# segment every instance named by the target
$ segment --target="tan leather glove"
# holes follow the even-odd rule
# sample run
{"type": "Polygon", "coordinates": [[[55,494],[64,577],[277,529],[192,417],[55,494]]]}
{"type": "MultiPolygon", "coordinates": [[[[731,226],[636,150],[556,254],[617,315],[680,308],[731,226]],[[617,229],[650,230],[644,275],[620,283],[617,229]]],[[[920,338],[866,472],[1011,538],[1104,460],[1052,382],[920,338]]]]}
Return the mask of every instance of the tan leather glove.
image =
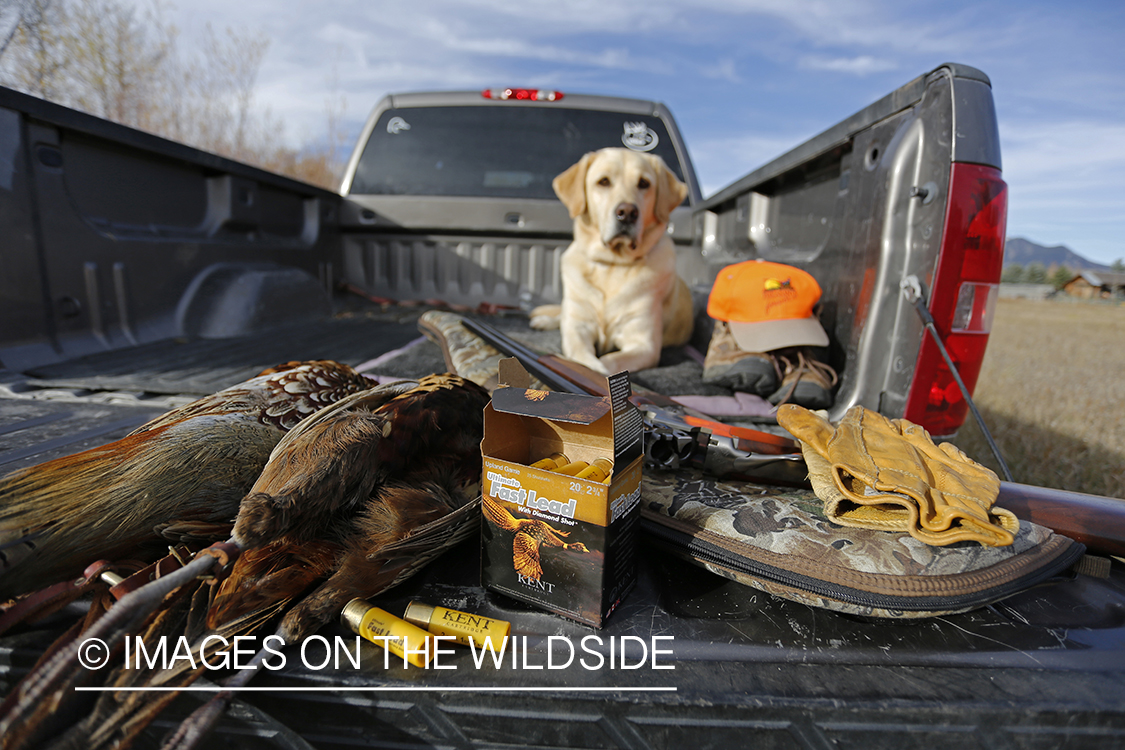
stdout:
{"type": "Polygon", "coordinates": [[[1007,510],[992,507],[1000,488],[997,476],[948,442],[936,446],[925,429],[906,420],[890,420],[861,406],[850,408],[837,427],[803,407],[787,404],[778,407],[777,419],[782,426],[800,440],[815,493],[824,501],[826,515],[835,523],[848,526],[910,532],[912,536],[928,544],[940,546],[968,540],[991,546],[1010,546],[1019,527],[1019,520],[1007,510]]]}

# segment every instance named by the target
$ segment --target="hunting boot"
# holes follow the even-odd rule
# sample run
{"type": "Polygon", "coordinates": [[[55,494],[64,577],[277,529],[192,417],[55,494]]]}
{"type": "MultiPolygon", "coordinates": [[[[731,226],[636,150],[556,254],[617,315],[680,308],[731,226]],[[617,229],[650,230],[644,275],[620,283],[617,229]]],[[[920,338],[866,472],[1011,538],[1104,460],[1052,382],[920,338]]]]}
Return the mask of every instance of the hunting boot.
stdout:
{"type": "Polygon", "coordinates": [[[780,387],[767,398],[773,404],[793,403],[811,409],[828,409],[833,403],[832,390],[838,380],[837,374],[832,367],[806,354],[804,350],[797,348],[779,352],[778,357],[784,369],[780,387]]]}
{"type": "Polygon", "coordinates": [[[739,348],[732,335],[728,322],[716,320],[704,362],[703,383],[721,386],[738,391],[764,396],[773,392],[777,389],[781,374],[777,363],[769,353],[747,352],[739,348]]]}

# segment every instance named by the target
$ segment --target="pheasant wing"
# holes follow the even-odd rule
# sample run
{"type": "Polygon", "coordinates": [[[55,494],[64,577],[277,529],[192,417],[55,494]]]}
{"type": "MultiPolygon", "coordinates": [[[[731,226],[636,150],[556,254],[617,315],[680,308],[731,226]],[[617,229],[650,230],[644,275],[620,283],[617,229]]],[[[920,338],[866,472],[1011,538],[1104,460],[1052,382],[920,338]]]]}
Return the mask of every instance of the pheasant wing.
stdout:
{"type": "Polygon", "coordinates": [[[501,504],[486,495],[482,499],[482,507],[485,517],[496,526],[502,530],[513,533],[519,531],[519,526],[518,522],[511,513],[504,508],[501,504]]]}

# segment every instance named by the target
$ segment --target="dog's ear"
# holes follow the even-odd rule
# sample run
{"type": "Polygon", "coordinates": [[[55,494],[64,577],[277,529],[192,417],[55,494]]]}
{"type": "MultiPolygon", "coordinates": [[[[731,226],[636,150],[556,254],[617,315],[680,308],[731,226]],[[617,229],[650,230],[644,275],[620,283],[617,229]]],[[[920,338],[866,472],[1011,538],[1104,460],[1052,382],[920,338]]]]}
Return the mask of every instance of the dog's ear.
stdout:
{"type": "Polygon", "coordinates": [[[586,201],[585,180],[589,166],[594,157],[596,152],[588,152],[580,160],[552,180],[552,186],[558,197],[567,208],[572,219],[577,217],[586,212],[586,201]]]}
{"type": "Polygon", "coordinates": [[[662,223],[668,223],[671,211],[682,203],[688,192],[687,186],[667,167],[662,158],[656,155],[648,154],[648,158],[652,161],[652,165],[657,175],[654,214],[657,220],[662,223]]]}

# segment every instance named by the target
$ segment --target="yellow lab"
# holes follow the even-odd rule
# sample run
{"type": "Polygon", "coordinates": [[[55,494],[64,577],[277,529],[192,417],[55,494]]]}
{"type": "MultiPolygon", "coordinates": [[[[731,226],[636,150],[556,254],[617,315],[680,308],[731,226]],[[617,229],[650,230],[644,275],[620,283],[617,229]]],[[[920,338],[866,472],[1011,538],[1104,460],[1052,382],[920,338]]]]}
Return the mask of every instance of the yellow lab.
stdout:
{"type": "Polygon", "coordinates": [[[689,288],[675,272],[675,250],[667,229],[670,212],[684,200],[688,190],[657,156],[619,148],[607,148],[584,155],[579,162],[555,178],[552,186],[574,220],[574,239],[561,258],[563,295],[562,306],[541,306],[532,312],[531,327],[542,329],[561,327],[563,355],[601,373],[642,370],[658,363],[662,346],[681,345],[690,339],[692,324],[692,303],[689,288]]]}

